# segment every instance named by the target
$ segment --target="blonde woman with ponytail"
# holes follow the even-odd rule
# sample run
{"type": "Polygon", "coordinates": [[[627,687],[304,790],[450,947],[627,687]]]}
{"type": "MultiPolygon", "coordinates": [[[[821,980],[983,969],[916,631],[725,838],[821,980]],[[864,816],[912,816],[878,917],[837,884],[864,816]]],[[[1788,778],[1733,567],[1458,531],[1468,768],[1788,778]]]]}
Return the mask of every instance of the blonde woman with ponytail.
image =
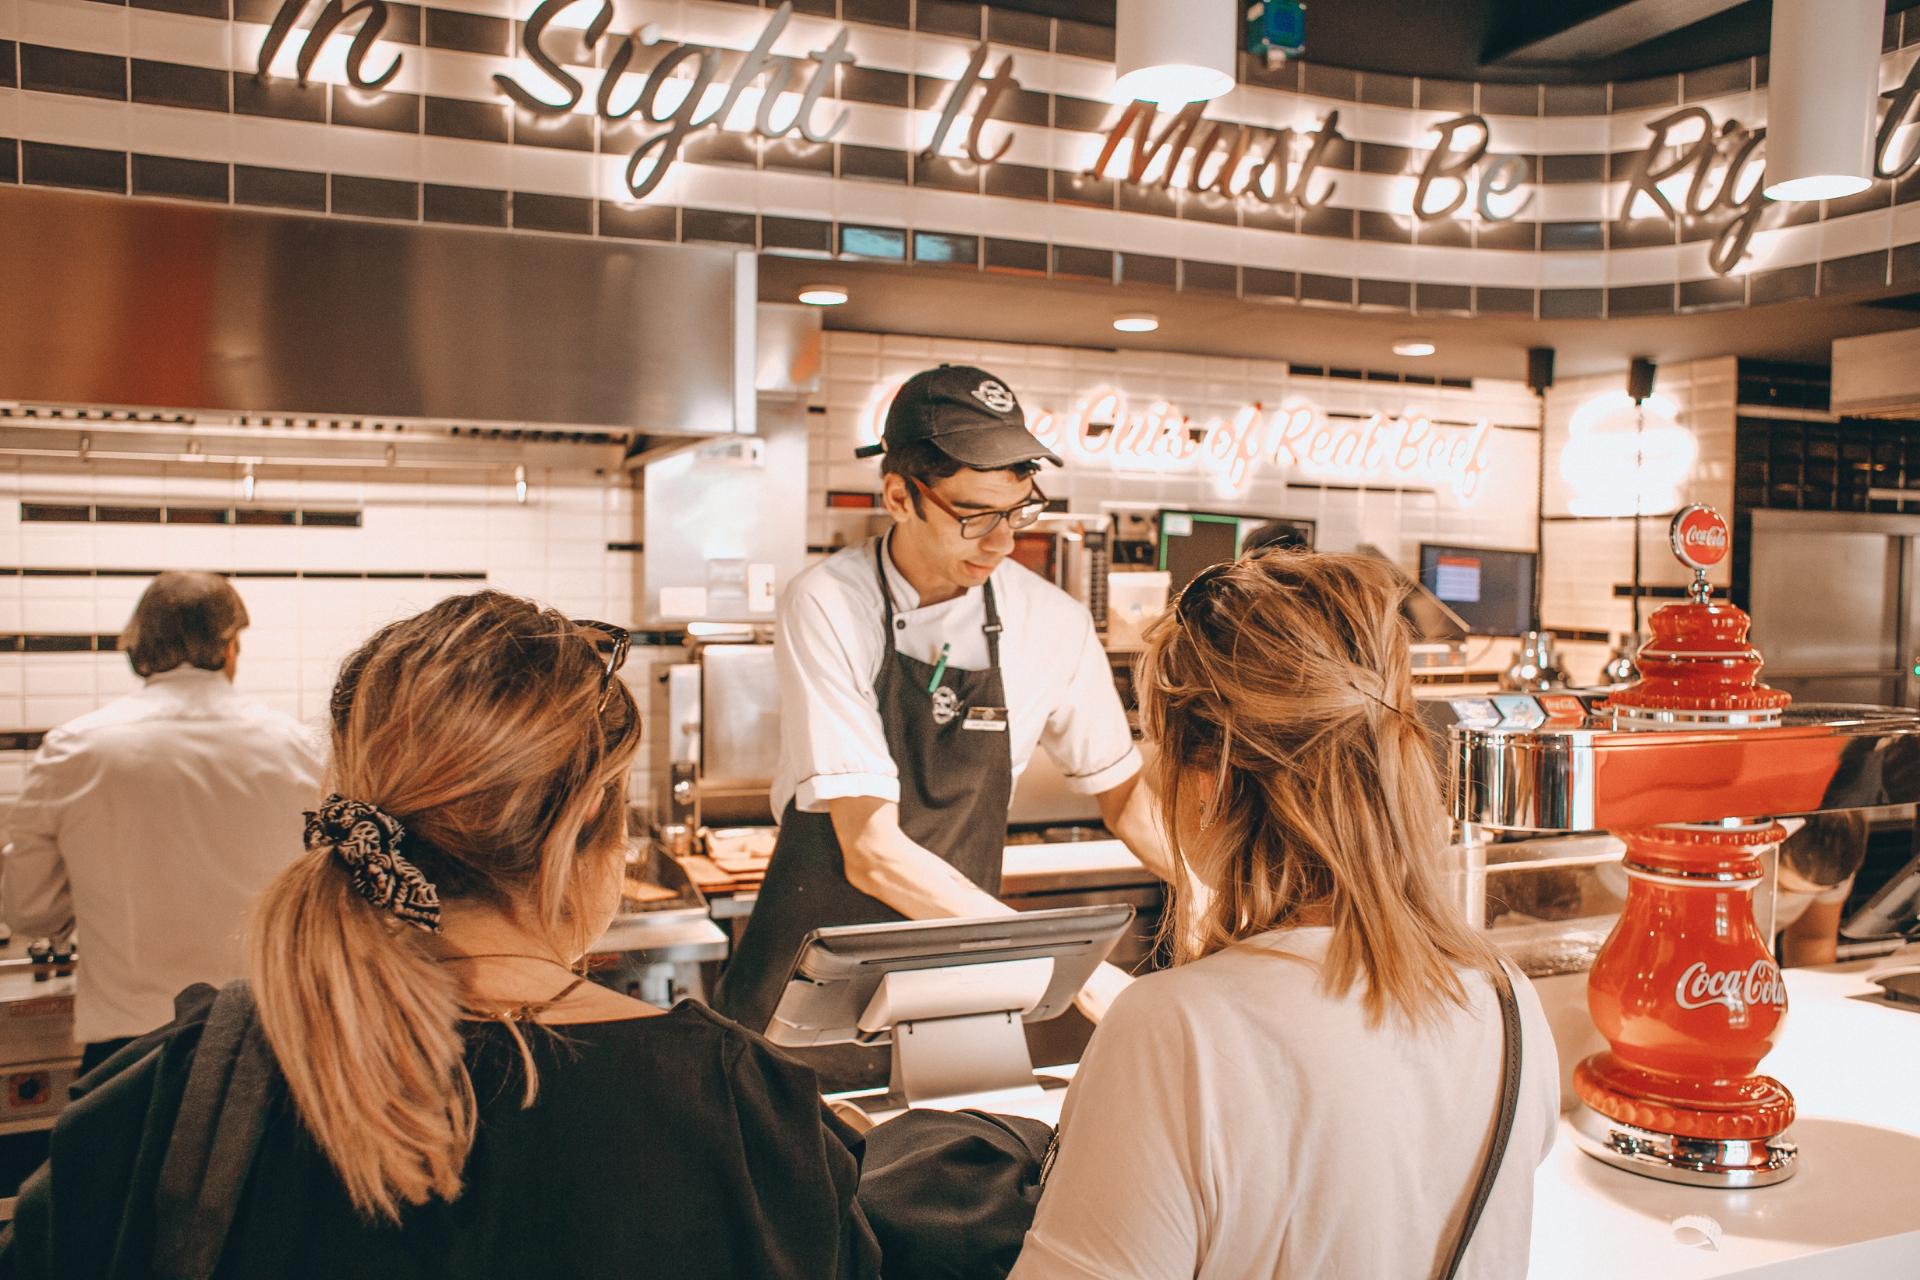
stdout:
{"type": "Polygon", "coordinates": [[[1098,1028],[1066,1101],[1056,1157],[1014,1280],[1109,1277],[1520,1277],[1527,1271],[1534,1166],[1551,1145],[1557,1118],[1557,1060],[1537,999],[1457,913],[1445,875],[1446,825],[1433,745],[1413,700],[1407,635],[1399,612],[1406,580],[1381,560],[1273,549],[1201,573],[1149,633],[1136,681],[1166,827],[1197,891],[1181,895],[1169,927],[1176,965],[1135,982],[1098,1028]],[[1495,1138],[1511,1062],[1516,1083],[1505,1155],[1495,1138]],[[1482,1210],[1472,1209],[1483,1170],[1489,1187],[1482,1210]]]}
{"type": "MultiPolygon", "coordinates": [[[[263,895],[248,936],[251,997],[272,1077],[256,1132],[221,1119],[204,1175],[213,1179],[238,1133],[257,1144],[208,1272],[177,1265],[203,1238],[166,1239],[181,1134],[204,1113],[195,1041],[216,1039],[222,1003],[183,999],[181,1019],[106,1066],[121,1072],[65,1116],[89,1134],[65,1164],[60,1137],[10,1260],[20,1275],[216,1274],[223,1277],[863,1277],[877,1274],[877,1247],[855,1202],[858,1139],[822,1109],[814,1076],[736,1025],[691,1002],[665,1012],[583,980],[582,958],[618,909],[625,869],[625,784],[641,739],[638,710],[615,671],[626,654],[626,633],[605,624],[576,622],[512,596],[489,591],[452,598],[381,631],[345,662],[332,699],[331,797],[307,819],[307,851],[263,895]],[[131,1221],[92,1236],[61,1230],[96,1208],[131,1221]],[[126,1149],[128,1159],[98,1159],[102,1142],[126,1149]],[[157,1202],[159,1227],[139,1213],[157,1202]]],[[[247,1073],[244,1049],[216,1111],[237,1110],[247,1073]]]]}

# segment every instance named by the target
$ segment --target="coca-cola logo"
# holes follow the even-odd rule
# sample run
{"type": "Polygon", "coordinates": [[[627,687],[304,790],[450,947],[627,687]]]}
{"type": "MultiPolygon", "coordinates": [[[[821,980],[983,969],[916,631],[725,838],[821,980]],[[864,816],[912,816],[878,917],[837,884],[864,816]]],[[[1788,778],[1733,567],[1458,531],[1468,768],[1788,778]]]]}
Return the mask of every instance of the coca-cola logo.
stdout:
{"type": "Polygon", "coordinates": [[[1728,554],[1731,543],[1729,527],[1723,517],[1711,507],[1697,504],[1683,508],[1674,518],[1669,538],[1675,555],[1683,564],[1698,570],[1705,570],[1721,562],[1728,554]]]}
{"type": "Polygon", "coordinates": [[[1712,970],[1703,962],[1695,962],[1682,973],[1675,986],[1675,1002],[1683,1009],[1697,1009],[1718,1004],[1736,1013],[1747,1007],[1769,1004],[1784,1008],[1786,1004],[1786,992],[1779,970],[1771,960],[1761,958],[1744,970],[1736,969],[1712,970]]]}

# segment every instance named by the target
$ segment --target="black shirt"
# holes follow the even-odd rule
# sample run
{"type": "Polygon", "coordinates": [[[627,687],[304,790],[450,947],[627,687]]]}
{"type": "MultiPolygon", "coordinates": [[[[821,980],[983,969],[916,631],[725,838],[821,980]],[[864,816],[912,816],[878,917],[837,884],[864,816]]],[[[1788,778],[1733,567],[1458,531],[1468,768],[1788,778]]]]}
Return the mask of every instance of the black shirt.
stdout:
{"type": "MultiPolygon", "coordinates": [[[[878,1275],[878,1247],[855,1201],[861,1140],[822,1107],[815,1075],[735,1024],[692,1002],[663,1015],[625,1021],[524,1028],[539,1071],[538,1098],[523,1110],[524,1070],[506,1027],[469,1023],[467,1057],[478,1104],[477,1133],[457,1199],[407,1208],[400,1225],[370,1222],[356,1213],[331,1166],[302,1126],[283,1086],[278,1089],[215,1275],[221,1278],[632,1277],[860,1280],[878,1275]]],[[[93,1192],[86,1159],[62,1172],[62,1145],[55,1141],[53,1215],[88,1213],[91,1197],[113,1198],[110,1185],[93,1192]]],[[[168,1057],[146,1095],[146,1126],[121,1120],[115,1132],[171,1122],[185,1068],[168,1057]]],[[[38,1257],[52,1275],[103,1274],[82,1256],[93,1250],[82,1230],[38,1257]]],[[[0,1274],[40,1274],[38,1265],[0,1249],[0,1274]]],[[[133,1201],[152,1194],[134,1172],[133,1201]]],[[[108,1155],[96,1141],[86,1155],[108,1155]]]]}

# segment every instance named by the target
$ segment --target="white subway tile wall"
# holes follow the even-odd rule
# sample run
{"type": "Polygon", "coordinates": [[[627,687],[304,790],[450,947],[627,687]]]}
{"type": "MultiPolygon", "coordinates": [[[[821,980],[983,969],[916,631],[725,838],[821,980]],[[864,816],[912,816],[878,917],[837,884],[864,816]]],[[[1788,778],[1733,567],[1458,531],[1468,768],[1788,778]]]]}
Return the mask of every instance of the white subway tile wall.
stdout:
{"type": "MultiPolygon", "coordinates": [[[[121,630],[149,579],[136,572],[171,568],[231,571],[253,621],[243,637],[237,685],[255,698],[319,728],[340,659],[380,626],[451,594],[487,586],[532,597],[571,615],[631,623],[638,586],[639,555],[608,547],[637,541],[636,495],[626,482],[559,472],[531,471],[526,505],[517,504],[512,474],[430,473],[397,480],[384,473],[311,469],[262,471],[251,503],[243,502],[239,478],[184,466],[131,474],[109,464],[51,466],[30,458],[0,457],[0,634],[113,636],[121,630]],[[182,505],[359,512],[358,527],[21,520],[22,502],[147,508],[182,505]]],[[[0,652],[0,733],[43,731],[134,689],[138,683],[121,652],[0,652]]],[[[0,805],[12,803],[29,753],[0,750],[0,805]]],[[[648,651],[637,650],[624,672],[644,706],[648,651]]]]}

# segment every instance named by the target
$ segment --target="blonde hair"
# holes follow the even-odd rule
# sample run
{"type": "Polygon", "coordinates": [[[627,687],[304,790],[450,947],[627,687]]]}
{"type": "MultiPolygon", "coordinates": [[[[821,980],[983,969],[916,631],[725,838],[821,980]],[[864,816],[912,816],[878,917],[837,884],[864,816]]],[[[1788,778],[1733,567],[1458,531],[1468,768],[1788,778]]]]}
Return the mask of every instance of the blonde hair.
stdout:
{"type": "Polygon", "coordinates": [[[1417,1023],[1437,1015],[1442,1001],[1465,1005],[1458,967],[1497,971],[1491,945],[1469,928],[1445,890],[1446,820],[1432,742],[1413,702],[1407,630],[1399,610],[1407,582],[1389,563],[1367,557],[1273,550],[1206,572],[1150,629],[1137,676],[1143,726],[1158,748],[1154,766],[1167,832],[1186,831],[1179,820],[1191,811],[1197,834],[1176,853],[1211,893],[1202,905],[1180,894],[1172,927],[1176,963],[1190,961],[1236,942],[1298,921],[1304,912],[1330,917],[1332,936],[1322,976],[1324,990],[1338,994],[1361,982],[1369,1020],[1377,1024],[1390,1009],[1417,1023]],[[1212,775],[1212,797],[1203,801],[1197,778],[1212,775]]]}
{"type": "MultiPolygon", "coordinates": [[[[638,708],[616,678],[601,709],[603,663],[591,640],[559,614],[494,590],[451,598],[382,630],[345,662],[332,700],[332,789],[386,811],[406,827],[399,852],[420,869],[446,903],[469,901],[494,906],[578,956],[593,942],[579,898],[623,851],[625,774],[639,746],[638,708]]],[[[435,962],[432,936],[367,903],[329,849],[299,857],[266,891],[248,931],[250,975],[261,1024],[302,1119],[362,1214],[397,1222],[401,1206],[457,1197],[476,1126],[476,1101],[465,1063],[461,1020],[473,1011],[458,968],[435,962]]],[[[532,1063],[522,1043],[529,1104],[533,1093],[532,1063]]]]}

